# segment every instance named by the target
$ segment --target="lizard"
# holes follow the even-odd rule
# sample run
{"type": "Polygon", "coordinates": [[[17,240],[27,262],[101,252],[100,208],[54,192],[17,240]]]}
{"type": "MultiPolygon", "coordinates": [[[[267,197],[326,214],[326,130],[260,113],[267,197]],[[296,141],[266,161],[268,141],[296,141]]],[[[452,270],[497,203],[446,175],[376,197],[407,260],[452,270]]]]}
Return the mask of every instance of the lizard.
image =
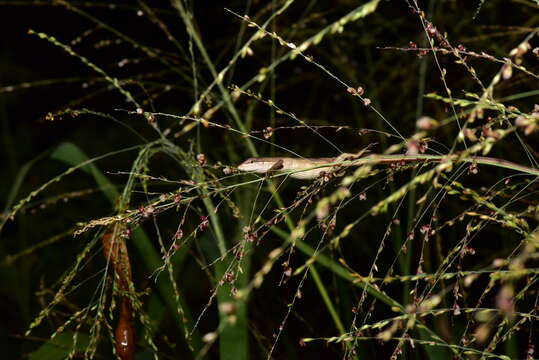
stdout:
{"type": "Polygon", "coordinates": [[[290,177],[302,180],[311,180],[320,176],[323,172],[327,172],[329,168],[345,161],[356,159],[361,157],[367,150],[365,149],[356,154],[344,153],[334,157],[310,158],[288,157],[270,157],[250,158],[246,160],[237,167],[238,171],[262,174],[266,174],[274,172],[290,172],[290,177]]]}
{"type": "Polygon", "coordinates": [[[268,157],[250,158],[241,163],[237,168],[240,172],[249,172],[259,174],[282,173],[286,173],[293,178],[303,180],[312,180],[318,178],[322,173],[330,171],[333,168],[366,165],[364,164],[399,163],[430,162],[464,162],[472,164],[480,164],[500,167],[522,172],[530,175],[539,176],[539,169],[525,166],[501,159],[479,156],[474,156],[462,158],[457,155],[408,155],[404,154],[384,155],[373,154],[364,156],[368,149],[365,149],[356,154],[344,153],[335,157],[310,158],[288,157],[268,157]]]}

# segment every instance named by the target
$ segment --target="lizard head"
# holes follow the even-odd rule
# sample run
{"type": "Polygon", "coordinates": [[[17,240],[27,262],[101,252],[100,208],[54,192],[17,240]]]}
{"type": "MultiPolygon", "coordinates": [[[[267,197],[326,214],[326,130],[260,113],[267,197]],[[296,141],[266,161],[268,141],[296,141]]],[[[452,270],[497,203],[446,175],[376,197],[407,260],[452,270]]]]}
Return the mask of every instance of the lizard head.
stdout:
{"type": "Polygon", "coordinates": [[[262,174],[267,172],[274,167],[274,166],[279,160],[279,158],[249,158],[239,165],[237,169],[240,171],[248,172],[252,172],[262,174]]]}

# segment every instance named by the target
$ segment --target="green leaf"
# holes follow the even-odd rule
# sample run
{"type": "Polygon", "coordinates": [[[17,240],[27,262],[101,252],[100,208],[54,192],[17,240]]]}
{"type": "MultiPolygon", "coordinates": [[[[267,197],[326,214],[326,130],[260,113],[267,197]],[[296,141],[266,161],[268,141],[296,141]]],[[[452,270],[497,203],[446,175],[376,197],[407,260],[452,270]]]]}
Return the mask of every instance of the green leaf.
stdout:
{"type": "MultiPolygon", "coordinates": [[[[129,246],[134,246],[143,262],[147,272],[152,273],[163,264],[159,255],[147,234],[140,228],[136,228],[132,234],[132,241],[129,242],[129,246]]],[[[157,285],[160,294],[169,311],[175,319],[175,323],[182,331],[184,321],[178,313],[178,307],[182,308],[189,327],[193,324],[192,318],[185,304],[180,300],[181,304],[177,304],[171,283],[164,277],[157,277],[157,285]]],[[[73,166],[89,160],[88,156],[81,151],[75,144],[65,142],[59,145],[52,153],[51,157],[73,166]]],[[[84,171],[92,175],[94,179],[111,203],[113,205],[120,194],[104,174],[92,163],[80,168],[84,171]]],[[[195,349],[199,349],[203,346],[200,334],[195,331],[192,335],[192,345],[195,349]]]]}
{"type": "Polygon", "coordinates": [[[65,332],[67,333],[62,333],[51,339],[45,343],[34,352],[32,353],[30,358],[33,360],[61,360],[66,359],[71,352],[84,352],[89,343],[89,335],[80,333],[76,334],[73,332],[65,332]],[[74,340],[76,335],[76,343],[74,340]]]}

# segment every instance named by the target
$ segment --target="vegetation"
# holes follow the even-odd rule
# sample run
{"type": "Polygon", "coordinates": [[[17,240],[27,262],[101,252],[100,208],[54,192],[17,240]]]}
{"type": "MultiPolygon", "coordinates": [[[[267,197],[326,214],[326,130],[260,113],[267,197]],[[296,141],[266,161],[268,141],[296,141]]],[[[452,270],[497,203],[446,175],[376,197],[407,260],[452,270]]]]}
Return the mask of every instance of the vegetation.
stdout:
{"type": "Polygon", "coordinates": [[[2,159],[0,238],[2,343],[6,358],[59,359],[69,358],[112,359],[249,359],[339,358],[344,359],[534,359],[539,331],[539,239],[538,154],[539,4],[538,0],[486,1],[269,1],[122,1],[0,0],[4,23],[0,106],[2,159]],[[329,157],[364,151],[387,159],[331,167],[315,181],[293,180],[288,173],[244,174],[235,167],[247,158],[264,156],[329,157]]]}

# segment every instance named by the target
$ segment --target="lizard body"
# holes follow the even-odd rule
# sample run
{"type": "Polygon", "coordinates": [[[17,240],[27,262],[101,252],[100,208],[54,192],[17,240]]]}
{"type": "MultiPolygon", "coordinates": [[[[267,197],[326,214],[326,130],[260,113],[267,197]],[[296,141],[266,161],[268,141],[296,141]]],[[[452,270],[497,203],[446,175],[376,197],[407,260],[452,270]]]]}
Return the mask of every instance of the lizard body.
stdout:
{"type": "Polygon", "coordinates": [[[297,179],[306,180],[317,178],[323,172],[328,171],[328,167],[331,167],[333,163],[338,163],[345,160],[357,158],[361,156],[362,152],[358,154],[351,154],[345,153],[336,157],[318,158],[304,158],[282,157],[272,157],[250,158],[238,166],[238,170],[246,172],[250,172],[260,174],[264,174],[272,172],[290,172],[290,176],[297,179]]]}
{"type": "Polygon", "coordinates": [[[260,174],[265,174],[275,172],[284,173],[288,173],[290,177],[302,180],[310,180],[315,179],[320,176],[322,172],[328,172],[334,167],[339,167],[360,166],[368,164],[414,163],[429,162],[463,162],[472,164],[475,163],[485,165],[496,166],[502,168],[510,169],[535,176],[539,176],[539,169],[518,164],[502,159],[478,156],[472,156],[463,158],[456,155],[407,155],[403,154],[385,155],[372,154],[368,156],[362,157],[365,151],[362,151],[357,154],[349,154],[345,153],[336,157],[318,158],[269,157],[255,158],[248,159],[238,166],[238,170],[245,172],[250,172],[260,174]]]}

